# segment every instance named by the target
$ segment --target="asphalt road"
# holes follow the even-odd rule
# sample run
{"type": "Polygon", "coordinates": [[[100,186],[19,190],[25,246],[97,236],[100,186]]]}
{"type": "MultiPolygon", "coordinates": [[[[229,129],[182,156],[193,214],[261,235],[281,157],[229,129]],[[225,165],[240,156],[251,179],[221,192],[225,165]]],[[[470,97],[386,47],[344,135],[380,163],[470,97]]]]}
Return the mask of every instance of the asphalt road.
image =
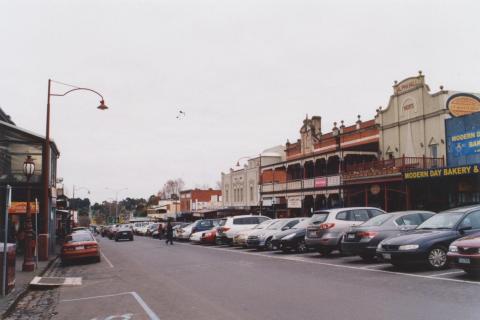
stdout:
{"type": "Polygon", "coordinates": [[[132,242],[116,242],[99,237],[104,256],[101,263],[64,267],[69,276],[82,277],[82,285],[75,287],[61,287],[56,319],[83,319],[92,320],[135,319],[193,319],[197,320],[210,319],[341,319],[390,320],[401,319],[480,319],[480,281],[466,277],[460,270],[448,270],[435,272],[424,270],[402,271],[385,264],[375,263],[367,264],[354,257],[338,257],[323,258],[313,253],[304,255],[263,252],[225,247],[207,247],[182,243],[167,247],[163,241],[139,237],[132,242]]]}

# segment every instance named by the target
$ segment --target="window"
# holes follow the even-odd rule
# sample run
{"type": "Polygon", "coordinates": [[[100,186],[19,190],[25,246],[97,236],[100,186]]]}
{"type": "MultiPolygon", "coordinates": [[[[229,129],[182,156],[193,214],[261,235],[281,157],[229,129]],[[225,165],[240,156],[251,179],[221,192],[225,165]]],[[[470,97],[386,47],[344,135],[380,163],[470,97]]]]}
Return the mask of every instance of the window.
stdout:
{"type": "Polygon", "coordinates": [[[415,213],[416,214],[409,214],[399,218],[394,221],[400,226],[401,225],[413,226],[420,225],[422,222],[422,220],[419,214],[415,213]]]}
{"type": "Polygon", "coordinates": [[[254,199],[254,194],[253,189],[254,189],[252,185],[250,185],[250,201],[253,201],[254,199]]]}
{"type": "Polygon", "coordinates": [[[341,211],[343,212],[339,212],[336,216],[336,219],[339,220],[349,220],[347,219],[348,211],[341,211]]]}
{"type": "Polygon", "coordinates": [[[438,156],[438,144],[433,144],[429,146],[430,150],[430,156],[433,158],[437,158],[438,156]]]}
{"type": "Polygon", "coordinates": [[[233,224],[237,225],[241,225],[252,224],[250,219],[252,218],[249,217],[246,217],[242,218],[238,218],[234,219],[233,224]]]}
{"type": "Polygon", "coordinates": [[[353,210],[353,217],[350,217],[349,221],[366,221],[370,219],[369,214],[368,216],[368,211],[364,209],[359,209],[361,210],[353,210]]]}
{"type": "Polygon", "coordinates": [[[480,229],[480,211],[476,211],[466,216],[461,223],[459,227],[460,228],[466,228],[471,227],[471,229],[480,229]]]}
{"type": "Polygon", "coordinates": [[[368,210],[370,217],[375,217],[379,215],[384,214],[384,212],[379,210],[373,209],[368,209],[368,210]]]}

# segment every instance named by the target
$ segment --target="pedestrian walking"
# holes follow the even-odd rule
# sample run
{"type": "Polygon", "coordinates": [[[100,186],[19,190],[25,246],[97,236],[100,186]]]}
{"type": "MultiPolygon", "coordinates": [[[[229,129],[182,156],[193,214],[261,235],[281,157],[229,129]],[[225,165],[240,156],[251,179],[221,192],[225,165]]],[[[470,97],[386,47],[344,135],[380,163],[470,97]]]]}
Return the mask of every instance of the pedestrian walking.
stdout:
{"type": "Polygon", "coordinates": [[[160,241],[163,237],[163,224],[161,223],[159,223],[158,228],[158,237],[160,241]]]}
{"type": "Polygon", "coordinates": [[[171,219],[170,221],[169,219],[166,228],[166,244],[168,245],[169,241],[172,246],[173,244],[173,227],[171,223],[171,219]]]}

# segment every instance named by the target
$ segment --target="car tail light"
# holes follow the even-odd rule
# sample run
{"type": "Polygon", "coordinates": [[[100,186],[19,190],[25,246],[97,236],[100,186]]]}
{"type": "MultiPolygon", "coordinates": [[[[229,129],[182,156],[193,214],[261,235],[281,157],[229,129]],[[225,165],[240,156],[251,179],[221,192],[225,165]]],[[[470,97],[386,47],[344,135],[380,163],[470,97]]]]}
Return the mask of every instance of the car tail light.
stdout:
{"type": "Polygon", "coordinates": [[[321,230],[325,230],[333,228],[335,225],[335,223],[323,223],[319,225],[319,229],[321,230]]]}
{"type": "Polygon", "coordinates": [[[375,237],[375,236],[379,233],[370,231],[367,231],[363,232],[358,232],[357,235],[359,238],[370,238],[370,239],[375,237]]]}
{"type": "Polygon", "coordinates": [[[85,248],[88,249],[92,249],[97,248],[97,245],[95,244],[91,244],[93,245],[85,245],[85,248]]]}

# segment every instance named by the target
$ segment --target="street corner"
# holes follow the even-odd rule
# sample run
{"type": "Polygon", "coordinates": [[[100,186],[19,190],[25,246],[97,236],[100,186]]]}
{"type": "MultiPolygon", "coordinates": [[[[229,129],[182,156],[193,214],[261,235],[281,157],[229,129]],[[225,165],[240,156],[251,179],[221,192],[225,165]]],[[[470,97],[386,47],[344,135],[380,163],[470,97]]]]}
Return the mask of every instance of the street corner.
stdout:
{"type": "Polygon", "coordinates": [[[115,319],[130,320],[158,320],[159,318],[136,292],[124,292],[115,294],[96,296],[82,297],[60,300],[55,315],[52,319],[91,320],[111,320],[115,319]]]}

